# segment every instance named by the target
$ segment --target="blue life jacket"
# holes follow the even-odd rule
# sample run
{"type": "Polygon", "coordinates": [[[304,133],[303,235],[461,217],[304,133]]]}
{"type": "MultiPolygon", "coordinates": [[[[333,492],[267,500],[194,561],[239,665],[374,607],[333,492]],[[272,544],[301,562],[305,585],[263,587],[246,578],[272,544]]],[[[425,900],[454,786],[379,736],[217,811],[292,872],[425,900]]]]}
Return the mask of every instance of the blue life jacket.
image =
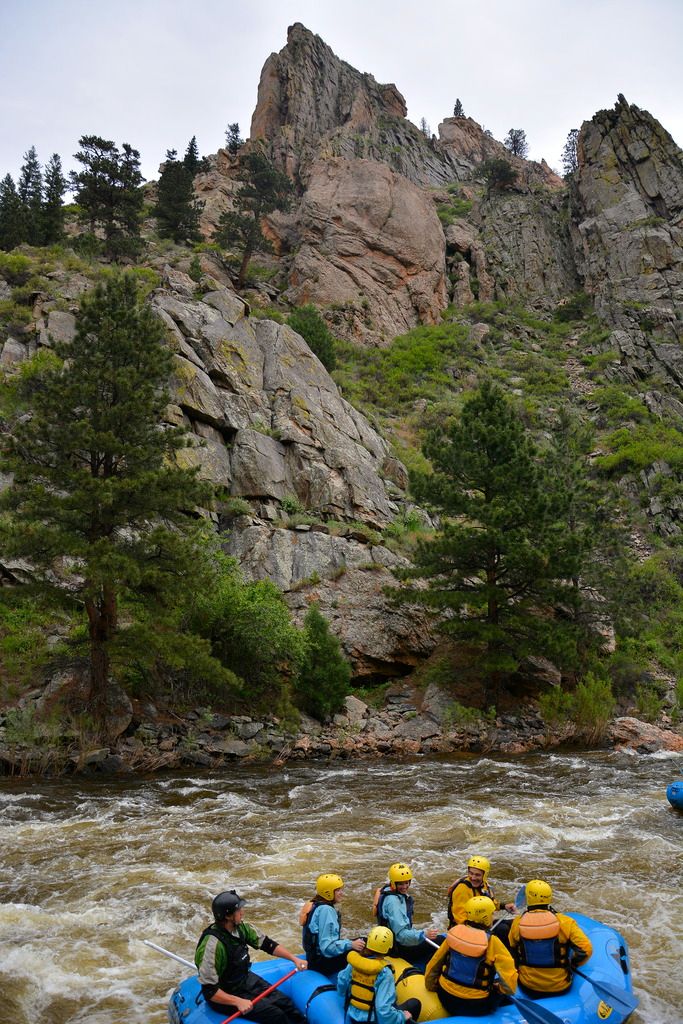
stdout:
{"type": "Polygon", "coordinates": [[[558,917],[548,908],[534,913],[526,912],[519,920],[520,941],[515,950],[515,959],[517,964],[535,968],[561,968],[568,969],[568,943],[560,941],[560,927],[558,917]]]}
{"type": "Polygon", "coordinates": [[[466,987],[490,991],[492,987],[495,974],[492,964],[487,962],[489,932],[485,929],[473,928],[470,924],[455,926],[449,933],[449,951],[441,974],[450,981],[466,987]],[[481,954],[476,950],[481,949],[481,954]]]}

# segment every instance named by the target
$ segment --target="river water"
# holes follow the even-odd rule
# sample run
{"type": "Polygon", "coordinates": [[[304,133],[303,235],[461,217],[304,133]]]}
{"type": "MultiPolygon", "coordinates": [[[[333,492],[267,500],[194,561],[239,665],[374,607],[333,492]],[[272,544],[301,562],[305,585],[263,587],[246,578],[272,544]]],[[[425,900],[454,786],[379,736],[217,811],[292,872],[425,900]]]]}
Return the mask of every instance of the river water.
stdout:
{"type": "Polygon", "coordinates": [[[680,1024],[683,1020],[683,815],[670,809],[665,796],[666,783],[683,776],[682,755],[637,756],[603,753],[424,759],[413,762],[237,767],[217,773],[177,773],[126,781],[50,781],[0,780],[0,1024],[164,1024],[169,991],[189,971],[142,944],[146,938],[190,960],[214,893],[234,886],[248,901],[246,919],[293,950],[299,950],[298,907],[312,894],[316,875],[330,870],[345,877],[344,931],[351,936],[368,932],[373,891],[393,861],[406,860],[413,866],[417,924],[445,925],[445,891],[473,852],[489,856],[498,895],[510,899],[529,877],[543,877],[553,884],[556,909],[581,911],[619,929],[630,944],[636,991],[642,1001],[632,1024],[680,1024]]]}

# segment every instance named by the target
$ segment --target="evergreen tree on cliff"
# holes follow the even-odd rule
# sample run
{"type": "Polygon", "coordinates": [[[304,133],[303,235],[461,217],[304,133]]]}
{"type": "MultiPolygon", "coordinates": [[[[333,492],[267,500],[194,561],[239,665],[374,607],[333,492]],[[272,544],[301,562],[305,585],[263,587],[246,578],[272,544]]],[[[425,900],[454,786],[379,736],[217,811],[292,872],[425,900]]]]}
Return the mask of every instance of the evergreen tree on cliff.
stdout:
{"type": "Polygon", "coordinates": [[[0,184],[0,249],[7,251],[11,250],[26,240],[26,229],[24,208],[11,175],[7,174],[0,184]]]}
{"type": "Polygon", "coordinates": [[[232,123],[228,125],[226,132],[226,149],[233,156],[237,154],[240,149],[244,144],[244,140],[241,136],[239,123],[232,123]]]}
{"type": "Polygon", "coordinates": [[[98,227],[103,231],[105,254],[113,259],[134,257],[138,251],[143,201],[141,187],[144,179],[140,171],[140,153],[125,142],[120,151],[113,141],[94,136],[84,136],[79,139],[80,150],[74,156],[83,166],[83,170],[70,173],[76,201],[83,211],[83,220],[89,224],[92,235],[98,227]]]}
{"type": "Polygon", "coordinates": [[[33,145],[24,155],[24,163],[21,168],[17,186],[17,191],[24,208],[25,240],[31,245],[41,245],[42,239],[43,178],[35,147],[33,145]]]}
{"type": "Polygon", "coordinates": [[[43,242],[48,245],[58,242],[63,237],[64,223],[64,212],[63,197],[67,187],[67,182],[64,176],[60,157],[57,153],[53,154],[45,168],[44,179],[44,192],[42,212],[42,224],[43,242]]]}
{"type": "Polygon", "coordinates": [[[510,129],[504,140],[505,147],[515,156],[526,159],[529,149],[525,131],[521,129],[510,129]]]}
{"type": "Polygon", "coordinates": [[[194,200],[193,176],[183,163],[177,160],[176,150],[166,152],[166,160],[157,187],[157,202],[153,211],[158,223],[160,235],[173,238],[176,243],[200,239],[199,218],[204,204],[194,200]]]}
{"type": "Polygon", "coordinates": [[[562,153],[562,161],[565,180],[575,175],[578,169],[578,143],[579,129],[572,129],[568,134],[562,153]]]}
{"type": "Polygon", "coordinates": [[[285,210],[289,208],[293,191],[293,184],[286,175],[275,168],[265,155],[259,152],[251,152],[244,157],[241,164],[240,177],[243,183],[235,201],[237,210],[222,213],[214,238],[223,248],[238,247],[242,253],[237,283],[240,288],[244,286],[250,261],[255,252],[268,250],[270,246],[261,229],[261,218],[276,210],[285,210]]]}
{"type": "Polygon", "coordinates": [[[306,642],[305,652],[296,685],[295,700],[301,708],[320,720],[340,710],[350,690],[351,668],[342,653],[339,641],[330,631],[327,621],[316,605],[312,604],[304,618],[304,630],[306,642]]]}
{"type": "Polygon", "coordinates": [[[465,404],[460,421],[430,435],[424,449],[435,471],[431,474],[416,474],[412,479],[415,496],[442,514],[444,524],[434,540],[419,543],[414,568],[400,575],[427,581],[427,587],[409,588],[407,599],[447,614],[443,628],[448,635],[479,652],[478,662],[494,697],[502,681],[516,671],[527,655],[545,655],[567,666],[575,655],[576,629],[570,614],[561,619],[554,615],[555,607],[571,608],[579,596],[570,583],[580,575],[582,547],[576,532],[570,528],[571,496],[554,478],[550,463],[539,453],[527,433],[517,410],[498,387],[486,382],[465,404]]]}
{"type": "Polygon", "coordinates": [[[189,172],[193,176],[197,173],[201,162],[199,157],[199,153],[196,138],[196,136],[193,136],[187,147],[182,161],[183,165],[189,172]]]}
{"type": "Polygon", "coordinates": [[[75,339],[69,344],[60,343],[27,364],[9,386],[12,414],[0,463],[0,469],[14,478],[0,499],[6,513],[0,520],[0,542],[5,552],[27,558],[33,566],[38,589],[83,612],[87,619],[90,680],[89,712],[105,734],[112,656],[142,622],[157,628],[166,607],[179,600],[183,586],[190,586],[202,550],[193,515],[196,507],[209,496],[193,470],[180,468],[174,456],[188,444],[184,430],[161,422],[169,399],[167,387],[173,359],[164,342],[164,327],[141,298],[132,275],[111,279],[82,300],[75,339]],[[125,617],[119,614],[125,600],[125,617]]]}

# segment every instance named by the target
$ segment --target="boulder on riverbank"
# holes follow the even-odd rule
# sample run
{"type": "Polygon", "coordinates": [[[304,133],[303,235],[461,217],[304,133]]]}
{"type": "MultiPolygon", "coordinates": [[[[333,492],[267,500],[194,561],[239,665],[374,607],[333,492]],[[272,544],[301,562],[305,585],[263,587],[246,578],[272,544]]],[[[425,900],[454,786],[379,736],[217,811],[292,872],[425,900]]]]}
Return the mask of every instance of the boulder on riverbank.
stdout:
{"type": "MultiPolygon", "coordinates": [[[[370,759],[458,753],[516,755],[568,745],[586,746],[571,724],[549,728],[532,700],[511,712],[497,715],[463,714],[463,708],[435,683],[419,690],[407,683],[394,683],[386,693],[382,707],[375,707],[352,695],[345,699],[343,711],[324,724],[302,714],[297,726],[270,715],[223,714],[199,708],[180,716],[147,703],[133,702],[130,726],[108,747],[87,748],[79,737],[62,735],[38,742],[27,734],[23,737],[5,721],[0,723],[0,771],[9,774],[111,774],[191,767],[217,768],[230,764],[269,763],[280,766],[291,760],[370,759]]],[[[683,733],[679,727],[663,728],[628,717],[616,718],[606,732],[604,746],[644,753],[662,750],[683,751],[683,733]]]]}

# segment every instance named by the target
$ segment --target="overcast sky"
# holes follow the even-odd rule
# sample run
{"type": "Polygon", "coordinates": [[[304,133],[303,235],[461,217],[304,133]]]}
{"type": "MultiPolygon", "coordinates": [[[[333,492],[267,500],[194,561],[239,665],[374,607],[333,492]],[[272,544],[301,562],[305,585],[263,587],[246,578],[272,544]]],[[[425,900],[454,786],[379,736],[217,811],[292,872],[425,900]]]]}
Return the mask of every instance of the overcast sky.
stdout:
{"type": "Polygon", "coordinates": [[[459,97],[466,112],[501,140],[511,127],[525,129],[532,157],[561,168],[561,152],[568,133],[600,109],[613,106],[619,93],[654,116],[683,145],[683,0],[318,0],[0,0],[0,178],[9,172],[16,179],[26,151],[33,144],[43,165],[55,151],[70,170],[80,135],[95,134],[139,149],[144,177],[154,179],[167,148],[175,148],[182,154],[194,134],[201,154],[214,153],[223,144],[226,124],[237,121],[247,138],[261,70],[268,55],[286,45],[287,26],[298,20],[323,38],[340,58],[383,83],[394,82],[406,99],[409,118],[417,125],[424,116],[434,133],[459,97]]]}

